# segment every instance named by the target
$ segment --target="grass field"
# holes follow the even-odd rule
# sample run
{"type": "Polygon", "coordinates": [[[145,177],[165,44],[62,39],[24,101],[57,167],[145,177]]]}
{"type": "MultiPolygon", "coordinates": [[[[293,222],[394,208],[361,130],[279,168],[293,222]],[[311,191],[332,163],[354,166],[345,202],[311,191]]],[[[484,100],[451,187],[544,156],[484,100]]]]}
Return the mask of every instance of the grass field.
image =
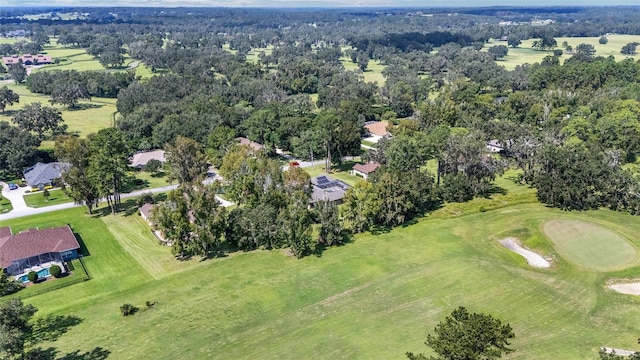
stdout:
{"type": "MultiPolygon", "coordinates": [[[[565,41],[575,49],[578,44],[585,43],[593,45],[596,50],[596,56],[602,56],[607,57],[613,55],[618,61],[629,57],[620,53],[621,48],[628,43],[633,42],[640,42],[640,36],[636,35],[608,35],[608,43],[603,45],[598,43],[599,37],[560,37],[556,39],[558,45],[555,49],[563,49],[561,45],[565,41]]],[[[517,65],[521,65],[527,63],[531,64],[536,63],[540,63],[545,56],[553,54],[553,50],[541,51],[534,50],[531,46],[535,39],[524,40],[520,46],[516,48],[509,47],[508,55],[502,60],[497,62],[509,70],[513,70],[517,65]]],[[[485,44],[485,50],[494,45],[508,45],[503,41],[494,41],[485,44]]],[[[566,54],[561,57],[561,61],[571,56],[566,54]]],[[[639,59],[640,55],[636,55],[631,58],[639,59]]]]}
{"type": "Polygon", "coordinates": [[[41,191],[34,193],[24,195],[24,199],[27,205],[27,206],[36,208],[54,205],[71,202],[74,200],[69,197],[60,189],[59,189],[49,191],[50,194],[48,200],[43,196],[43,192],[41,191]]]}
{"type": "Polygon", "coordinates": [[[0,214],[3,213],[11,211],[13,208],[11,202],[7,199],[3,197],[0,194],[0,214]]]}
{"type": "MultiPolygon", "coordinates": [[[[341,180],[347,184],[352,186],[358,181],[362,181],[362,178],[352,175],[349,172],[355,164],[355,162],[349,162],[344,163],[342,167],[338,168],[334,165],[332,168],[332,173],[328,174],[333,178],[341,180]]],[[[312,167],[308,167],[303,169],[312,177],[314,177],[322,174],[326,174],[325,169],[325,164],[323,160],[321,160],[316,162],[318,163],[312,167]]]]}
{"type": "Polygon", "coordinates": [[[603,227],[582,221],[564,220],[555,220],[544,223],[544,232],[553,242],[557,251],[567,260],[583,267],[601,271],[608,271],[624,269],[633,265],[638,265],[640,258],[636,249],[623,238],[617,234],[603,227]]]}
{"type": "Polygon", "coordinates": [[[63,354],[78,350],[85,352],[99,346],[111,352],[109,359],[153,358],[160,359],[227,358],[293,359],[308,358],[323,359],[370,358],[403,359],[405,351],[427,352],[423,336],[459,304],[472,310],[490,313],[510,323],[516,334],[512,346],[518,350],[505,359],[575,359],[596,358],[599,345],[634,349],[640,328],[639,299],[604,289],[607,279],[637,276],[639,267],[608,273],[586,269],[564,260],[541,230],[543,224],[556,220],[578,220],[609,229],[639,244],[640,218],[607,211],[563,212],[532,203],[463,216],[419,220],[416,224],[377,235],[360,235],[343,247],[329,249],[320,257],[310,256],[297,261],[280,250],[236,253],[222,259],[174,261],[168,248],[158,245],[139,215],[88,217],[81,208],[3,222],[0,226],[11,225],[15,231],[35,226],[42,228],[70,223],[90,254],[84,259],[93,280],[24,299],[39,308],[38,317],[56,314],[79,317],[83,321],[54,343],[42,345],[55,347],[63,354]],[[530,249],[553,256],[555,265],[550,271],[530,268],[523,258],[502,247],[497,240],[510,236],[516,237],[530,249]],[[131,318],[121,318],[117,308],[127,301],[143,309],[131,318]],[[157,302],[153,308],[145,309],[145,301],[157,302]]]}
{"type": "MultiPolygon", "coordinates": [[[[64,122],[68,127],[68,131],[72,133],[77,133],[84,137],[89,134],[113,125],[113,115],[116,111],[116,99],[106,98],[92,98],[90,102],[84,101],[80,101],[80,108],[76,110],[69,110],[64,106],[58,105],[54,105],[54,107],[60,110],[64,122]]],[[[31,103],[38,102],[47,106],[52,106],[49,102],[50,97],[45,95],[32,93],[23,85],[16,85],[12,84],[7,86],[20,96],[20,102],[11,106],[8,106],[4,114],[0,114],[0,121],[5,121],[10,122],[16,111],[31,103]]],[[[44,142],[42,147],[49,148],[53,147],[53,142],[44,142]]]]}

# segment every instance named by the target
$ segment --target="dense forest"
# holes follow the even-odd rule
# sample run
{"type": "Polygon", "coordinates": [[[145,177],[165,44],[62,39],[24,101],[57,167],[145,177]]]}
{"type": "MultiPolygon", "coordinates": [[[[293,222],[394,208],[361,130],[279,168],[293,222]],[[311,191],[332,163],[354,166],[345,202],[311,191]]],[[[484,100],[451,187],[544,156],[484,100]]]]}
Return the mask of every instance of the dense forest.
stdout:
{"type": "MultiPolygon", "coordinates": [[[[67,47],[84,49],[108,68],[122,67],[125,53],[153,69],[154,76],[143,80],[131,72],[40,71],[21,80],[30,91],[52,96],[52,102],[75,107],[77,101],[95,96],[117,98],[116,128],[102,131],[86,141],[59,137],[54,156],[75,164],[77,184],[86,176],[87,191],[76,196],[90,206],[100,196],[112,197],[117,206],[119,189],[127,179],[114,173],[126,165],[126,157],[135,151],[162,148],[168,151],[170,171],[181,185],[153,215],[173,242],[176,256],[211,255],[221,250],[224,242],[238,249],[289,247],[299,257],[319,247],[343,243],[345,234],[399,225],[438,207],[443,202],[462,202],[494,192],[493,179],[509,167],[522,169],[519,182],[536,188],[540,201],[555,208],[584,210],[605,207],[640,215],[640,178],[626,167],[635,162],[640,150],[640,61],[632,57],[638,44],[630,43],[620,50],[627,59],[600,56],[586,43],[573,49],[557,44],[555,37],[600,37],[603,42],[608,34],[640,35],[639,8],[614,8],[492,9],[356,10],[154,9],[50,9],[46,11],[87,13],[81,18],[69,20],[24,19],[25,10],[7,9],[0,21],[0,33],[24,28],[31,34],[28,42],[0,46],[0,53],[38,52],[51,36],[67,47]],[[277,148],[300,159],[327,158],[337,167],[349,156],[360,156],[383,165],[368,182],[360,182],[350,189],[340,210],[329,202],[309,209],[308,175],[292,168],[284,173],[275,157],[277,148]],[[231,211],[217,208],[214,195],[218,188],[194,186],[206,171],[207,162],[221,169],[227,194],[240,206],[231,211]],[[508,71],[498,60],[530,38],[537,51],[551,50],[541,63],[519,65],[508,71]],[[361,148],[365,121],[390,120],[392,136],[362,155],[361,148]],[[239,135],[264,145],[264,153],[256,154],[232,145],[239,135]],[[108,170],[104,143],[119,147],[123,163],[108,170]],[[363,75],[373,61],[382,66],[383,83],[366,82],[363,75]],[[485,145],[494,139],[504,147],[501,156],[490,156],[485,145]],[[429,161],[437,161],[437,171],[431,174],[424,165],[429,161]],[[490,40],[503,42],[484,51],[480,49],[490,40]],[[318,224],[319,239],[312,239],[311,225],[318,224]],[[352,70],[344,68],[343,57],[355,64],[352,70]],[[258,52],[257,61],[247,61],[249,52],[258,52]],[[87,156],[72,161],[81,148],[87,156]],[[185,166],[185,159],[199,160],[185,166]]],[[[54,137],[65,129],[49,128],[34,136],[35,129],[0,123],[0,168],[16,171],[39,155],[37,149],[47,130],[54,137]],[[18,158],[11,150],[18,140],[25,149],[18,158]]]]}

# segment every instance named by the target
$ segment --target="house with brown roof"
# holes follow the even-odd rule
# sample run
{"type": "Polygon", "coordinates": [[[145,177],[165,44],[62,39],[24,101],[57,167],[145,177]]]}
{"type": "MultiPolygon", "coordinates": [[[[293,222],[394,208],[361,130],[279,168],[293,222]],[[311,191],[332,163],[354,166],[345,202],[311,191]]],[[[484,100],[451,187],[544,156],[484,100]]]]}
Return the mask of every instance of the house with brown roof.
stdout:
{"type": "Polygon", "coordinates": [[[51,56],[47,55],[39,54],[34,55],[28,54],[24,54],[22,55],[14,55],[2,57],[3,64],[7,67],[14,64],[18,64],[23,63],[21,64],[25,66],[32,65],[38,65],[51,64],[52,60],[51,56]]]}
{"type": "Polygon", "coordinates": [[[239,137],[235,139],[239,146],[248,146],[251,150],[256,152],[259,151],[263,150],[263,145],[262,145],[247,138],[243,137],[239,137]]]}
{"type": "Polygon", "coordinates": [[[369,162],[365,164],[355,164],[352,170],[350,174],[361,177],[365,179],[368,179],[369,175],[376,171],[381,165],[379,163],[375,162],[369,162]]]}
{"type": "Polygon", "coordinates": [[[384,137],[388,137],[390,134],[387,129],[388,125],[386,121],[373,121],[365,123],[364,127],[368,133],[372,136],[376,136],[381,138],[384,137]]]}
{"type": "Polygon", "coordinates": [[[9,227],[0,228],[0,265],[8,274],[16,277],[20,281],[26,282],[26,276],[31,270],[39,273],[40,277],[46,277],[49,273],[48,269],[53,265],[57,265],[64,271],[64,262],[76,259],[79,255],[80,246],[69,225],[63,227],[44,229],[31,229],[22,231],[14,235],[9,227]]]}

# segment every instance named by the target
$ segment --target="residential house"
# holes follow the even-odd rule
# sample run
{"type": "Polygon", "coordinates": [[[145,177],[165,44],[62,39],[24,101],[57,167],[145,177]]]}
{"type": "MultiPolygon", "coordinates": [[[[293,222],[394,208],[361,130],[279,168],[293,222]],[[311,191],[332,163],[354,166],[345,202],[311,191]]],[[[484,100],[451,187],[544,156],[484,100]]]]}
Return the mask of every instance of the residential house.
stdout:
{"type": "Polygon", "coordinates": [[[497,140],[489,140],[491,141],[487,142],[486,147],[491,153],[500,153],[504,151],[504,148],[502,143],[497,140]]]}
{"type": "Polygon", "coordinates": [[[157,160],[164,164],[166,161],[165,154],[165,150],[152,150],[154,151],[138,152],[132,156],[130,166],[138,169],[142,169],[147,165],[149,161],[153,160],[157,160]]]}
{"type": "Polygon", "coordinates": [[[40,230],[36,229],[26,230],[13,235],[9,227],[0,228],[0,265],[10,275],[15,276],[18,280],[26,282],[26,275],[31,271],[37,271],[42,278],[49,274],[48,268],[56,264],[65,272],[64,262],[76,259],[79,255],[80,246],[70,227],[60,227],[40,230]]]}
{"type": "Polygon", "coordinates": [[[387,129],[388,124],[384,121],[371,121],[365,123],[364,127],[370,136],[380,138],[391,136],[387,129]]]}
{"type": "Polygon", "coordinates": [[[4,33],[4,37],[10,38],[11,37],[25,37],[30,35],[30,31],[23,29],[18,29],[20,30],[16,30],[8,31],[4,33]]]}
{"type": "Polygon", "coordinates": [[[356,164],[353,168],[350,174],[361,177],[365,179],[368,179],[369,175],[376,171],[381,165],[379,163],[375,162],[369,162],[365,164],[356,164]]]}
{"type": "Polygon", "coordinates": [[[238,144],[242,146],[248,146],[252,151],[257,152],[263,150],[263,145],[260,144],[256,142],[250,140],[244,137],[239,137],[235,139],[238,144]]]}
{"type": "Polygon", "coordinates": [[[2,57],[3,64],[7,67],[13,64],[17,64],[21,63],[26,66],[31,65],[38,65],[51,64],[52,60],[51,56],[47,55],[39,54],[35,55],[27,54],[20,55],[14,55],[2,57]]]}
{"type": "Polygon", "coordinates": [[[33,191],[42,190],[53,187],[54,183],[62,177],[62,172],[71,166],[69,163],[62,162],[42,163],[38,162],[37,164],[28,168],[23,171],[23,176],[28,186],[30,186],[33,191]]]}
{"type": "Polygon", "coordinates": [[[315,202],[324,201],[328,201],[337,203],[341,203],[345,195],[346,190],[351,186],[339,180],[334,179],[327,175],[321,173],[321,175],[311,178],[311,182],[313,189],[311,201],[312,206],[315,202]]]}

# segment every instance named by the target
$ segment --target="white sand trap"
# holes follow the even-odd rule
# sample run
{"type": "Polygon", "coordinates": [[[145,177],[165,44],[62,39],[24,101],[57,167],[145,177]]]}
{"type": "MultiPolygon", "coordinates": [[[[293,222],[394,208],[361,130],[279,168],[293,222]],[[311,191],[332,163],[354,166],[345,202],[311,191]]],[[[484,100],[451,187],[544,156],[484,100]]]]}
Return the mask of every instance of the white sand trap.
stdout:
{"type": "Polygon", "coordinates": [[[550,267],[550,262],[545,259],[540,255],[536,253],[529,250],[525,249],[518,244],[517,239],[513,238],[506,238],[499,241],[503,246],[512,251],[522,256],[527,260],[528,264],[534,267],[545,268],[550,267]]]}
{"type": "Polygon", "coordinates": [[[625,283],[609,285],[608,287],[613,290],[620,293],[630,295],[640,295],[640,282],[635,282],[637,283],[625,283]]]}

